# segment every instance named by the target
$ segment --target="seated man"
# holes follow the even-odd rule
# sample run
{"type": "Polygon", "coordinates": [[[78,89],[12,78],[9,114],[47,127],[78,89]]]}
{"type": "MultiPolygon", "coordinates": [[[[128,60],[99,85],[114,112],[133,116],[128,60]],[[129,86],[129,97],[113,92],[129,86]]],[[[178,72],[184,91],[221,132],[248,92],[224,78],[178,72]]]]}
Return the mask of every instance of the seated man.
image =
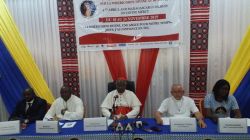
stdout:
{"type": "Polygon", "coordinates": [[[46,112],[47,107],[47,103],[46,100],[42,99],[41,98],[36,96],[32,88],[26,88],[23,93],[24,99],[19,102],[16,107],[13,113],[10,115],[9,120],[20,120],[22,124],[32,123],[36,121],[37,120],[42,120],[46,112]]]}
{"type": "Polygon", "coordinates": [[[222,79],[218,81],[217,81],[213,88],[213,93],[209,94],[208,93],[205,97],[204,103],[204,107],[206,111],[206,117],[207,117],[211,119],[215,122],[219,121],[218,120],[218,118],[230,117],[231,111],[234,118],[241,118],[241,112],[240,112],[238,104],[234,96],[230,95],[229,96],[230,86],[229,82],[223,79],[222,79]]]}
{"type": "Polygon", "coordinates": [[[43,120],[79,120],[83,119],[84,109],[82,100],[78,97],[74,95],[72,95],[72,92],[70,88],[66,86],[62,86],[60,91],[61,97],[58,97],[52,104],[50,108],[46,114],[43,120]]]}
{"type": "Polygon", "coordinates": [[[155,114],[155,118],[158,124],[163,124],[163,121],[161,117],[162,117],[163,113],[167,113],[167,117],[190,117],[191,115],[191,113],[193,113],[198,121],[198,125],[202,128],[205,128],[206,126],[205,122],[203,121],[203,117],[201,113],[199,111],[194,102],[191,98],[184,96],[183,97],[184,93],[183,87],[179,84],[174,84],[172,87],[171,92],[172,96],[163,100],[158,110],[155,114]]]}
{"type": "Polygon", "coordinates": [[[108,94],[101,105],[102,113],[105,116],[115,120],[119,120],[129,118],[134,118],[139,114],[140,110],[141,103],[140,102],[136,95],[132,92],[128,90],[124,89],[126,88],[126,82],[125,78],[118,78],[118,80],[116,82],[116,90],[114,90],[109,93],[108,94]],[[111,109],[111,113],[110,111],[111,109]]]}

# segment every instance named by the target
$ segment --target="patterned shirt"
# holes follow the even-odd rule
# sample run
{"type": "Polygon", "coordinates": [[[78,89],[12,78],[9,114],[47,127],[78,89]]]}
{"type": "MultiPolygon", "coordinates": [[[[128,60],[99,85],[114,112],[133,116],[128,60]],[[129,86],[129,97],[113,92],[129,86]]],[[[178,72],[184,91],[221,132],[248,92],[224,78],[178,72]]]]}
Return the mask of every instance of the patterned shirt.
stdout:
{"type": "Polygon", "coordinates": [[[237,102],[234,96],[229,95],[227,101],[224,100],[221,102],[216,101],[215,98],[214,94],[208,94],[205,96],[204,107],[210,109],[211,109],[213,114],[220,118],[229,117],[230,117],[231,110],[239,109],[238,103],[237,102]]]}

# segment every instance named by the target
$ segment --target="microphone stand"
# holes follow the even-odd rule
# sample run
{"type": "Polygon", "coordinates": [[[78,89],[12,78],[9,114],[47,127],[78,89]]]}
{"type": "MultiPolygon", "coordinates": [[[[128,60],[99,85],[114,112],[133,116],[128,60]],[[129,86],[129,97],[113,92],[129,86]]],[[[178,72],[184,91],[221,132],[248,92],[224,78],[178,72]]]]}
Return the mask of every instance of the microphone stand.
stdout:
{"type": "Polygon", "coordinates": [[[112,113],[111,111],[112,115],[115,115],[116,109],[115,103],[117,98],[118,98],[118,95],[116,95],[115,97],[114,95],[114,100],[112,108],[112,113]]]}
{"type": "Polygon", "coordinates": [[[116,99],[118,98],[118,95],[117,95],[113,97],[113,104],[111,109],[109,110],[111,114],[110,117],[110,119],[113,119],[114,121],[111,126],[112,126],[113,131],[116,131],[117,123],[114,116],[115,116],[116,107],[115,106],[116,99]]]}

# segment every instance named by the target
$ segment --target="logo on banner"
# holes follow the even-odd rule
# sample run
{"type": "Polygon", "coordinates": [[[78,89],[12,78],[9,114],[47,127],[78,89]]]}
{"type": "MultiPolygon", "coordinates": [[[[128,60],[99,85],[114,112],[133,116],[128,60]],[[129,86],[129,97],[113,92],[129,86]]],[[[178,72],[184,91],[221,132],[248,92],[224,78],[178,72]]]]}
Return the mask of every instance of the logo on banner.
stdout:
{"type": "Polygon", "coordinates": [[[96,7],[93,1],[89,0],[86,0],[82,2],[80,6],[80,10],[82,15],[85,17],[89,17],[93,16],[96,10],[96,7]]]}

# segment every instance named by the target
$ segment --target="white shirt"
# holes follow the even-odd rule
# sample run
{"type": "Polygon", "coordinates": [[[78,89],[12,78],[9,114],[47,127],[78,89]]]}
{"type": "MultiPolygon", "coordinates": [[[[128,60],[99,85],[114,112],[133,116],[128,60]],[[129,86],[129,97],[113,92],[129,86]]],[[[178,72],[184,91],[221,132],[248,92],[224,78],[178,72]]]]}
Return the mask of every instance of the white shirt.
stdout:
{"type": "Polygon", "coordinates": [[[167,117],[190,117],[192,111],[192,113],[194,113],[199,111],[194,102],[190,97],[183,96],[181,99],[182,100],[176,100],[173,96],[168,98],[167,98],[164,100],[162,102],[158,110],[159,112],[163,113],[167,113],[167,117]]]}
{"type": "Polygon", "coordinates": [[[30,102],[26,102],[26,110],[25,108],[26,112],[30,106],[31,107],[34,101],[34,100],[33,98],[30,102]],[[29,106],[29,104],[30,104],[30,105],[29,106]]]}
{"type": "Polygon", "coordinates": [[[124,93],[120,94],[116,91],[118,90],[114,90],[109,93],[108,94],[101,105],[103,115],[106,117],[110,117],[111,113],[109,110],[110,109],[112,109],[114,102],[114,97],[117,96],[119,96],[118,97],[115,102],[115,106],[131,107],[133,109],[128,113],[125,115],[129,118],[134,118],[139,114],[140,110],[141,103],[137,97],[134,93],[128,90],[125,90],[124,93]]]}
{"type": "Polygon", "coordinates": [[[66,102],[60,97],[55,100],[46,114],[43,120],[49,120],[53,118],[55,116],[61,120],[79,120],[83,119],[84,108],[83,107],[83,103],[81,99],[74,95],[71,95],[71,96],[66,102]],[[61,110],[67,108],[67,112],[66,110],[63,116],[61,113],[61,110]]]}

